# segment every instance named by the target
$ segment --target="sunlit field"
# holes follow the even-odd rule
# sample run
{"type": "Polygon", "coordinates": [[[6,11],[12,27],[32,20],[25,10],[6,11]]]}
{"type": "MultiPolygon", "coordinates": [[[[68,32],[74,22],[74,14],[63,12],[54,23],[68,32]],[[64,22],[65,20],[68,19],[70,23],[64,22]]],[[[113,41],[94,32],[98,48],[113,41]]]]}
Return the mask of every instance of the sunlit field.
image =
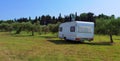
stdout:
{"type": "Polygon", "coordinates": [[[109,37],[110,36],[99,35],[95,35],[94,41],[90,42],[87,42],[87,41],[83,43],[75,42],[69,42],[59,39],[56,34],[47,34],[31,36],[30,35],[26,33],[22,33],[18,35],[16,35],[12,33],[4,32],[0,32],[0,61],[120,61],[120,36],[113,36],[114,44],[110,44],[109,37]]]}

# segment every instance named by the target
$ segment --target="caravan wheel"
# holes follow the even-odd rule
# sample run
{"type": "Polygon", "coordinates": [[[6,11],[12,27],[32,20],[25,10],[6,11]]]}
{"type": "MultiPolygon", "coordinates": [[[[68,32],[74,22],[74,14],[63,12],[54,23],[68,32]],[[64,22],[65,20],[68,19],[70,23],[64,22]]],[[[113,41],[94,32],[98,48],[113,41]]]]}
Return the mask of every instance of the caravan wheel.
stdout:
{"type": "Polygon", "coordinates": [[[65,36],[64,38],[65,42],[67,40],[65,36]]]}
{"type": "Polygon", "coordinates": [[[84,40],[81,40],[78,42],[83,43],[84,43],[84,40]]]}
{"type": "Polygon", "coordinates": [[[68,42],[69,41],[71,41],[65,38],[67,37],[64,37],[64,40],[68,42]]]}

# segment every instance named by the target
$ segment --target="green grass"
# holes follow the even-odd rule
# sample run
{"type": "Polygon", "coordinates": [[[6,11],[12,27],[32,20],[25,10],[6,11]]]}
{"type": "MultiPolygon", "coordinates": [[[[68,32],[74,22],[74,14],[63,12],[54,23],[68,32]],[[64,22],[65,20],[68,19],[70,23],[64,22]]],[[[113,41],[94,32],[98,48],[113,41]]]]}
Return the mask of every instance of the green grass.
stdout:
{"type": "Polygon", "coordinates": [[[120,36],[113,36],[114,42],[115,42],[114,44],[110,44],[109,41],[109,36],[101,35],[95,35],[94,41],[90,42],[86,42],[81,44],[82,43],[71,42],[67,42],[63,40],[58,39],[57,37],[52,34],[40,35],[31,36],[28,34],[27,36],[27,33],[21,33],[20,35],[16,35],[5,32],[0,32],[0,61],[120,61],[120,36]]]}

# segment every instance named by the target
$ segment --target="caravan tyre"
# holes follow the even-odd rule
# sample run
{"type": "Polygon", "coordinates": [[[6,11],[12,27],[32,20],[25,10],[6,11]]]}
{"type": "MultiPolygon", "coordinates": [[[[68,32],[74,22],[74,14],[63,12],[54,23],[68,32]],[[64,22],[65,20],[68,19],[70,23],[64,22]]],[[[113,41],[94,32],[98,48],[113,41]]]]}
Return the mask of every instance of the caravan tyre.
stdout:
{"type": "Polygon", "coordinates": [[[68,41],[68,38],[67,40],[65,36],[64,39],[66,41],[68,41]]]}
{"type": "Polygon", "coordinates": [[[84,40],[81,40],[78,42],[83,43],[84,43],[84,40]]]}
{"type": "Polygon", "coordinates": [[[67,40],[65,36],[64,38],[65,42],[67,40]]]}

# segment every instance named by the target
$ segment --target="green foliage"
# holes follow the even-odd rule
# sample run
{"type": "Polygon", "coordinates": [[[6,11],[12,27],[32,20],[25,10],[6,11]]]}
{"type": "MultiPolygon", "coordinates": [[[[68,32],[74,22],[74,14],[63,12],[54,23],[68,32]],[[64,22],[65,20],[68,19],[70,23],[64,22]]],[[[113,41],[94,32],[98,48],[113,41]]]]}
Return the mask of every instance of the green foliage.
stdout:
{"type": "Polygon", "coordinates": [[[87,13],[82,13],[80,16],[80,20],[85,21],[87,21],[87,13]]]}
{"type": "Polygon", "coordinates": [[[96,22],[95,33],[98,34],[106,34],[106,32],[107,34],[106,29],[107,31],[106,26],[109,21],[104,19],[97,19],[96,22]]]}
{"type": "Polygon", "coordinates": [[[16,34],[18,34],[22,31],[32,32],[32,35],[34,35],[34,32],[41,32],[41,31],[40,27],[41,29],[40,24],[37,23],[37,22],[33,24],[30,22],[25,22],[19,23],[17,22],[13,24],[14,30],[16,30],[16,34]]]}
{"type": "Polygon", "coordinates": [[[94,22],[95,22],[94,13],[88,12],[90,13],[82,13],[79,18],[81,18],[77,20],[83,21],[94,22]]]}
{"type": "MultiPolygon", "coordinates": [[[[21,18],[13,20],[9,20],[5,21],[1,20],[0,23],[0,31],[16,31],[16,34],[19,34],[21,31],[32,32],[32,36],[34,33],[35,32],[39,32],[39,34],[45,33],[45,34],[49,32],[56,33],[58,32],[58,28],[60,23],[59,22],[63,23],[66,22],[70,21],[71,19],[71,14],[69,15],[65,15],[63,18],[61,14],[60,13],[57,19],[55,16],[51,17],[50,15],[44,15],[37,17],[37,16],[33,19],[30,18],[32,17],[26,18],[21,18]]],[[[77,17],[77,12],[76,14],[75,12],[76,20],[81,21],[85,21],[94,22],[95,24],[95,33],[98,34],[108,34],[111,30],[112,34],[116,35],[120,35],[120,17],[119,17],[116,19],[114,15],[108,16],[103,14],[97,15],[99,16],[94,16],[94,13],[88,12],[90,13],[83,13],[78,16],[77,17]]]]}
{"type": "Polygon", "coordinates": [[[96,22],[95,33],[98,34],[109,34],[109,32],[113,32],[111,33],[115,35],[120,35],[120,20],[118,19],[105,19],[101,18],[103,19],[97,19],[96,22]]]}
{"type": "Polygon", "coordinates": [[[0,23],[0,31],[12,31],[13,28],[11,24],[6,23],[2,23],[1,25],[0,23]]]}
{"type": "Polygon", "coordinates": [[[58,31],[58,27],[59,29],[60,22],[56,23],[58,24],[50,24],[48,25],[49,31],[53,33],[57,33],[58,31]]]}
{"type": "Polygon", "coordinates": [[[112,34],[116,35],[120,35],[120,20],[112,20],[108,23],[107,27],[109,32],[110,30],[112,34]]]}

